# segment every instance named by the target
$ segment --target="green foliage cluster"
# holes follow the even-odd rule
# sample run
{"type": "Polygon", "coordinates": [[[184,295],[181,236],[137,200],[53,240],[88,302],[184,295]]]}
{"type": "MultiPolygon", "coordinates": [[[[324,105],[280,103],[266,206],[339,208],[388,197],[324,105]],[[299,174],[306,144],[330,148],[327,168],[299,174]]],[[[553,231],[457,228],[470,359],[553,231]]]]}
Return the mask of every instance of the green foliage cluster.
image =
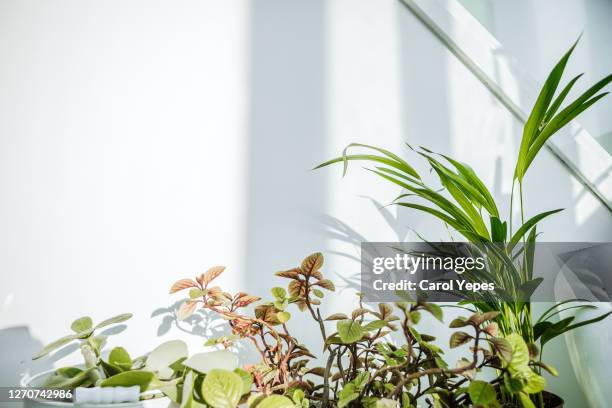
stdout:
{"type": "Polygon", "coordinates": [[[51,376],[46,379],[44,386],[51,389],[73,389],[78,387],[109,386],[139,386],[143,392],[148,388],[155,377],[154,373],[142,369],[145,364],[144,356],[133,360],[125,349],[121,347],[116,347],[111,350],[106,361],[102,356],[102,350],[107,341],[107,336],[97,333],[101,329],[125,322],[131,318],[132,314],[121,314],[105,320],[94,326],[91,318],[87,316],[74,320],[70,327],[73,333],[65,336],[49,344],[32,358],[39,359],[58,349],[77,341],[84,361],[83,367],[65,367],[57,369],[51,376]]]}
{"type": "MultiPolygon", "coordinates": [[[[545,312],[534,324],[530,299],[542,280],[534,277],[534,245],[538,236],[537,227],[541,221],[562,210],[558,209],[543,212],[526,219],[523,184],[527,171],[546,142],[572,120],[606,95],[601,90],[612,81],[612,75],[607,76],[589,88],[573,101],[561,108],[580,75],[573,78],[557,93],[558,88],[568,61],[576,45],[575,43],[551,71],[525,124],[512,183],[509,220],[503,220],[493,196],[484,183],[470,166],[444,154],[437,154],[424,147],[416,149],[408,145],[411,150],[424,159],[439,181],[439,186],[428,183],[417,170],[399,155],[378,147],[354,143],[347,146],[342,155],[317,166],[319,168],[339,163],[343,164],[343,175],[347,172],[349,161],[359,161],[371,164],[370,172],[406,191],[392,202],[396,205],[413,209],[433,216],[465,238],[487,259],[487,269],[478,275],[465,274],[465,278],[480,281],[495,282],[499,292],[494,294],[482,292],[464,302],[482,313],[497,312],[496,321],[503,336],[520,335],[525,343],[535,346],[536,341],[542,349],[546,343],[565,332],[604,319],[609,313],[575,324],[573,316],[555,322],[554,317],[562,311],[561,306],[574,303],[570,308],[594,308],[578,299],[569,299],[554,306],[545,312]],[[514,232],[513,212],[516,184],[518,188],[520,223],[514,232]],[[349,148],[365,150],[355,154],[348,154],[349,148]]],[[[523,406],[530,406],[527,398],[521,397],[523,406]]],[[[543,405],[541,397],[537,405],[543,405]]]]}
{"type": "MultiPolygon", "coordinates": [[[[195,285],[203,298],[196,300],[200,307],[217,313],[227,321],[234,337],[223,336],[222,340],[211,339],[208,344],[222,344],[229,348],[237,339],[248,339],[260,352],[261,360],[248,368],[253,380],[252,393],[245,392],[241,400],[235,391],[220,399],[233,402],[242,401],[252,408],[271,407],[367,407],[414,407],[423,403],[437,407],[463,407],[472,406],[493,407],[510,406],[520,400],[524,400],[523,406],[530,407],[531,397],[544,389],[545,381],[538,371],[543,368],[556,375],[554,369],[537,360],[537,346],[525,342],[520,335],[500,335],[496,321],[500,314],[496,311],[477,312],[466,318],[456,318],[449,326],[454,331],[447,341],[450,348],[469,346],[469,358],[463,358],[451,367],[444,358],[444,353],[434,337],[421,332],[417,327],[424,314],[443,322],[443,309],[434,303],[407,300],[392,304],[380,303],[373,309],[357,298],[358,307],[349,314],[335,313],[323,319],[320,310],[321,300],[326,295],[321,289],[335,291],[334,283],[325,278],[321,270],[324,261],[322,253],[315,253],[304,259],[300,266],[275,274],[290,281],[286,287],[272,287],[270,301],[254,300],[248,304],[253,307],[253,315],[249,315],[235,300],[245,297],[256,299],[242,292],[232,295],[216,288],[209,297],[209,289],[200,283],[206,279],[181,280],[174,284],[171,293],[195,285]],[[292,307],[310,316],[321,335],[325,350],[319,359],[293,335],[290,327],[292,307]],[[475,378],[487,369],[495,378],[489,381],[475,378]],[[323,366],[316,365],[322,358],[323,366]]],[[[207,395],[222,395],[222,389],[232,389],[230,375],[226,377],[215,394],[209,389],[202,391],[202,399],[214,407],[207,395]]]]}

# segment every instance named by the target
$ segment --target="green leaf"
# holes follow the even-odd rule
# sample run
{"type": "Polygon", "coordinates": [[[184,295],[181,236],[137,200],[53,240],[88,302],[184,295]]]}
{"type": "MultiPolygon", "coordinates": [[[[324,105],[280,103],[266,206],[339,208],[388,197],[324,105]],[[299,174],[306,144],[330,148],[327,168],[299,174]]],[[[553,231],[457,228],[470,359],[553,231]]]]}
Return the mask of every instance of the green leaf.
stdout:
{"type": "Polygon", "coordinates": [[[346,314],[342,313],[336,313],[329,316],[324,320],[328,321],[337,320],[341,320],[348,319],[348,317],[346,314]]]}
{"type": "Polygon", "coordinates": [[[108,359],[109,363],[120,368],[125,371],[130,369],[132,365],[132,361],[130,357],[128,352],[122,347],[115,347],[110,353],[108,359]]]}
{"type": "Polygon", "coordinates": [[[583,321],[570,325],[569,325],[574,319],[573,317],[569,317],[560,321],[552,326],[552,327],[542,334],[541,344],[543,345],[549,341],[563,333],[573,330],[580,327],[598,322],[604,319],[609,316],[612,312],[612,311],[594,318],[583,321]]]}
{"type": "Polygon", "coordinates": [[[105,345],[107,340],[106,336],[102,335],[98,335],[90,337],[87,340],[88,342],[98,353],[99,354],[105,345]]]}
{"type": "Polygon", "coordinates": [[[103,360],[101,359],[100,361],[100,365],[104,371],[106,375],[106,377],[110,377],[118,374],[124,371],[119,367],[103,360]]]}
{"type": "Polygon", "coordinates": [[[525,393],[531,394],[538,393],[544,390],[546,385],[546,381],[543,377],[527,368],[524,372],[525,383],[522,391],[527,392],[525,393]]]}
{"type": "Polygon", "coordinates": [[[305,394],[303,390],[299,389],[295,389],[291,398],[296,404],[300,404],[304,399],[305,398],[305,394]]]}
{"type": "Polygon", "coordinates": [[[460,346],[469,342],[473,337],[467,333],[460,331],[456,332],[454,332],[451,336],[449,343],[450,344],[450,348],[455,348],[460,346]]]}
{"type": "Polygon", "coordinates": [[[89,380],[89,372],[95,369],[95,367],[85,371],[72,367],[59,369],[47,379],[44,384],[44,388],[55,389],[74,389],[88,382],[89,380]]]}
{"type": "Polygon", "coordinates": [[[271,289],[271,292],[274,298],[275,298],[282,301],[283,300],[286,298],[286,291],[284,288],[280,287],[275,287],[271,289]]]}
{"type": "Polygon", "coordinates": [[[286,323],[290,319],[291,315],[289,312],[282,311],[277,313],[277,317],[278,321],[282,323],[286,323]]]}
{"type": "MultiPolygon", "coordinates": [[[[318,169],[329,165],[341,162],[346,162],[355,160],[360,161],[370,161],[379,163],[384,164],[402,171],[404,171],[403,166],[395,161],[381,156],[373,155],[359,154],[354,155],[348,155],[341,157],[336,158],[323,163],[315,167],[314,169],[318,169]]],[[[418,173],[416,176],[410,173],[407,173],[415,178],[419,178],[418,173]]],[[[343,175],[347,174],[343,170],[343,175]]]]}
{"type": "Polygon", "coordinates": [[[441,155],[454,166],[465,181],[467,185],[471,186],[478,190],[487,203],[487,205],[481,204],[486,208],[490,215],[497,217],[499,216],[498,210],[494,199],[484,183],[476,174],[472,168],[468,165],[457,161],[445,155],[441,155]]]}
{"type": "Polygon", "coordinates": [[[459,328],[464,327],[470,325],[470,322],[466,319],[463,317],[460,317],[456,318],[450,323],[449,328],[459,328]]]}
{"type": "Polygon", "coordinates": [[[282,301],[277,300],[273,302],[274,307],[279,310],[285,310],[289,303],[289,300],[285,298],[286,299],[280,300],[282,301]]]}
{"type": "Polygon", "coordinates": [[[348,382],[342,389],[338,394],[338,408],[342,408],[346,407],[349,403],[353,401],[359,397],[359,393],[354,384],[348,382]]]}
{"type": "Polygon", "coordinates": [[[193,355],[183,362],[183,365],[200,373],[206,374],[214,370],[234,371],[238,366],[238,358],[236,354],[228,350],[217,350],[212,352],[198,353],[193,355]]]}
{"type": "Polygon", "coordinates": [[[313,291],[314,295],[320,298],[323,298],[324,296],[324,292],[318,289],[313,289],[313,291]]]}
{"type": "Polygon", "coordinates": [[[610,75],[597,83],[564,109],[549,122],[540,133],[530,148],[525,162],[524,171],[525,172],[547,140],[556,132],[562,128],[568,123],[599,100],[607,95],[607,92],[598,95],[591,98],[595,93],[612,81],[612,75],[610,75]]]}
{"type": "Polygon", "coordinates": [[[342,342],[346,344],[353,343],[360,340],[363,336],[364,332],[359,322],[348,319],[337,322],[337,330],[339,335],[342,342]]]}
{"type": "Polygon", "coordinates": [[[78,337],[75,335],[69,335],[61,338],[51,343],[46,346],[34,356],[33,355],[32,360],[35,360],[41,358],[45,356],[51,352],[62,347],[66,345],[78,337]]]}
{"type": "Polygon", "coordinates": [[[254,407],[256,408],[294,408],[294,403],[288,398],[284,396],[278,395],[271,395],[266,397],[254,407]]]}
{"type": "Polygon", "coordinates": [[[533,279],[523,283],[519,288],[519,300],[524,301],[529,301],[531,297],[535,291],[544,280],[541,276],[537,278],[533,279]]]}
{"type": "Polygon", "coordinates": [[[369,331],[378,330],[386,326],[387,322],[383,320],[374,320],[374,321],[367,323],[363,328],[363,330],[367,332],[369,331]]]}
{"type": "Polygon", "coordinates": [[[146,391],[149,385],[155,376],[153,372],[141,370],[135,370],[131,371],[126,371],[103,380],[99,385],[103,387],[129,387],[138,385],[140,388],[140,392],[146,391]]]}
{"type": "Polygon", "coordinates": [[[188,356],[188,349],[186,343],[180,340],[171,340],[163,343],[155,348],[146,358],[145,370],[155,372],[160,379],[167,379],[171,377],[174,371],[171,367],[176,361],[183,360],[188,356]]]}
{"type": "MultiPolygon", "coordinates": [[[[575,317],[574,316],[570,316],[559,321],[555,323],[545,326],[545,330],[541,333],[540,342],[542,346],[554,338],[566,331],[567,327],[571,324],[575,317]]],[[[547,322],[542,322],[539,324],[546,323],[547,322]]],[[[534,332],[535,334],[535,327],[534,332]]]]}
{"type": "Polygon", "coordinates": [[[125,314],[121,314],[110,318],[103,321],[99,323],[95,326],[95,329],[98,329],[109,326],[109,325],[121,323],[126,321],[130,319],[133,315],[131,313],[127,313],[125,314]]]}
{"type": "Polygon", "coordinates": [[[458,221],[446,214],[437,210],[423,205],[411,203],[399,202],[401,203],[396,203],[396,205],[410,208],[418,210],[422,212],[428,213],[434,216],[450,226],[463,235],[471,242],[480,242],[483,238],[477,234],[465,229],[458,221]]]}
{"type": "Polygon", "coordinates": [[[496,394],[495,390],[492,385],[486,382],[478,380],[474,380],[476,381],[472,381],[468,388],[468,393],[473,404],[476,405],[487,405],[494,402],[496,399],[496,394]]]}
{"type": "Polygon", "coordinates": [[[549,75],[543,86],[532,110],[524,126],[515,173],[515,175],[521,181],[527,169],[527,158],[528,152],[538,132],[542,122],[550,105],[562,76],[566,65],[577,43],[577,41],[555,66],[549,75]]]}
{"type": "Polygon", "coordinates": [[[530,399],[528,395],[528,394],[521,392],[520,391],[519,396],[522,408],[536,408],[536,407],[530,399]]]}
{"type": "Polygon", "coordinates": [[[565,98],[573,86],[576,82],[584,74],[579,74],[571,80],[569,82],[559,94],[549,108],[544,119],[543,118],[543,123],[548,123],[552,117],[553,117],[560,107],[565,98]]]}
{"type": "Polygon", "coordinates": [[[426,310],[434,316],[438,321],[443,322],[443,312],[439,305],[438,305],[434,303],[426,303],[422,305],[426,310]]]}
{"type": "Polygon", "coordinates": [[[239,402],[243,389],[243,379],[237,374],[230,371],[219,369],[212,369],[205,377],[201,389],[201,393],[208,404],[215,408],[235,408],[239,402]]]}
{"type": "Polygon", "coordinates": [[[71,326],[70,326],[73,331],[78,334],[91,330],[93,327],[93,323],[91,318],[87,316],[84,316],[72,322],[71,326]]]}
{"type": "Polygon", "coordinates": [[[241,395],[244,395],[250,392],[253,381],[253,379],[252,375],[248,372],[240,368],[237,368],[233,371],[241,378],[242,382],[242,388],[241,395]]]}
{"type": "Polygon", "coordinates": [[[416,170],[401,158],[393,153],[387,150],[373,146],[363,144],[355,143],[351,143],[344,149],[343,154],[344,171],[343,174],[347,174],[346,173],[348,162],[346,159],[348,149],[352,147],[361,147],[377,151],[383,154],[389,158],[395,163],[397,163],[396,167],[406,173],[415,178],[419,179],[420,177],[416,170]]]}
{"type": "Polygon", "coordinates": [[[498,217],[492,216],[491,218],[490,216],[491,234],[492,242],[505,242],[507,235],[507,223],[501,221],[498,217]]]}
{"type": "Polygon", "coordinates": [[[564,209],[557,209],[541,213],[531,218],[522,225],[512,237],[509,242],[509,251],[511,251],[514,247],[530,229],[536,225],[539,221],[548,216],[554,214],[563,210],[564,209]]]}
{"type": "Polygon", "coordinates": [[[512,333],[505,337],[505,338],[509,343],[512,348],[512,357],[508,365],[509,369],[519,369],[522,367],[527,367],[529,360],[529,351],[527,345],[523,339],[518,333],[512,333]]]}
{"type": "Polygon", "coordinates": [[[204,291],[196,288],[193,288],[189,290],[189,295],[190,299],[194,299],[202,297],[204,293],[204,291]]]}

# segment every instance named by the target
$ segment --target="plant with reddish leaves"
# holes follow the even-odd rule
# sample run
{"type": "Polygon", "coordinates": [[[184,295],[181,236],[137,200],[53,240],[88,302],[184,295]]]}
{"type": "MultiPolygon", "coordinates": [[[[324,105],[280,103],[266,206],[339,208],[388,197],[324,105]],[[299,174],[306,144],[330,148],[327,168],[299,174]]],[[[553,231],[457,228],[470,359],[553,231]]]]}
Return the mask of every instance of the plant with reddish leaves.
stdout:
{"type": "Polygon", "coordinates": [[[212,339],[208,344],[220,343],[227,348],[232,346],[235,338],[247,339],[255,346],[262,360],[258,365],[251,367],[256,387],[262,394],[267,395],[292,386],[310,387],[303,379],[307,360],[314,357],[289,331],[286,323],[292,316],[287,310],[289,304],[295,304],[299,310],[309,309],[315,319],[320,319],[320,312],[314,310],[313,305],[318,305],[324,294],[321,289],[335,290],[332,282],[324,278],[319,270],[323,262],[322,254],[317,253],[306,258],[300,267],[278,273],[279,276],[291,279],[288,289],[277,287],[272,289],[273,301],[259,303],[254,309],[254,316],[246,314],[245,308],[262,299],[242,292],[232,295],[211,284],[226,268],[219,266],[214,267],[194,279],[181,279],[171,286],[170,294],[189,289],[189,298],[179,307],[177,318],[181,320],[185,319],[195,312],[199,307],[216,313],[228,322],[233,334],[231,338],[226,336],[219,339],[212,339]]]}
{"type": "Polygon", "coordinates": [[[416,326],[425,312],[442,322],[442,309],[437,305],[422,300],[401,302],[390,305],[382,302],[372,308],[359,301],[358,307],[349,314],[335,313],[323,319],[319,307],[326,291],[336,290],[333,283],[322,275],[323,255],[316,253],[306,257],[299,267],[276,273],[279,277],[290,279],[287,288],[272,287],[273,300],[261,302],[259,298],[240,292],[233,296],[210,284],[223,270],[222,266],[213,268],[194,280],[184,279],[173,284],[171,292],[190,289],[190,298],[179,309],[183,318],[196,310],[198,306],[218,314],[229,322],[234,336],[211,340],[208,344],[222,344],[228,348],[236,338],[244,338],[254,343],[262,360],[249,368],[256,391],[246,401],[250,407],[266,407],[274,401],[274,407],[308,407],[310,403],[322,407],[414,407],[418,404],[440,407],[517,407],[530,407],[531,398],[543,389],[546,381],[534,370],[542,368],[555,374],[555,370],[537,360],[537,348],[526,344],[520,335],[499,336],[497,322],[498,312],[476,313],[468,318],[456,318],[449,326],[453,329],[463,329],[450,335],[450,348],[469,345],[469,358],[462,358],[453,368],[444,361],[442,349],[433,343],[437,339],[419,331],[416,326]],[[288,308],[292,305],[308,314],[317,324],[324,342],[323,366],[311,367],[316,357],[290,333],[288,321],[292,318],[288,308]],[[475,379],[479,372],[487,369],[496,376],[489,382],[475,379]],[[253,315],[247,314],[245,308],[254,305],[253,315]]]}

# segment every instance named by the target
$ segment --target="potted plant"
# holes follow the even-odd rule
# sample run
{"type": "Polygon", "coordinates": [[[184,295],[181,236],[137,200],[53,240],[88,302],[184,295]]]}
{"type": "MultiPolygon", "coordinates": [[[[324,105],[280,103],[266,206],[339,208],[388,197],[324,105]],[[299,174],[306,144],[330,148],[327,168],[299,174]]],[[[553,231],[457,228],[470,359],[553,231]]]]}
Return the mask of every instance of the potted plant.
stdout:
{"type": "MultiPolygon", "coordinates": [[[[475,313],[468,317],[454,319],[449,326],[453,331],[448,340],[449,347],[466,347],[467,356],[451,366],[444,360],[442,351],[435,338],[419,331],[417,324],[425,315],[443,321],[442,309],[438,305],[421,300],[407,300],[393,304],[381,303],[372,308],[358,300],[359,307],[349,314],[335,313],[323,319],[319,306],[327,291],[335,291],[334,283],[322,276],[323,256],[317,252],[304,259],[300,266],[275,274],[289,280],[287,287],[273,287],[269,302],[241,292],[232,295],[211,283],[224,269],[219,266],[194,279],[181,279],[172,286],[171,293],[189,290],[189,298],[179,308],[179,316],[184,319],[201,307],[227,320],[233,335],[210,340],[208,344],[218,344],[230,349],[239,338],[252,343],[259,353],[260,361],[232,374],[233,366],[212,373],[190,366],[181,374],[186,381],[181,394],[175,401],[185,408],[196,407],[230,408],[242,403],[255,408],[324,407],[414,407],[423,405],[439,407],[502,407],[532,406],[530,397],[544,391],[545,380],[537,371],[542,368],[556,375],[556,371],[538,359],[536,350],[529,347],[519,334],[501,335],[496,321],[500,312],[475,313]],[[308,315],[324,340],[324,351],[320,360],[291,333],[290,321],[295,309],[308,315]],[[494,376],[489,381],[483,380],[482,371],[494,376]]],[[[542,397],[546,407],[561,407],[563,401],[545,392],[542,397]]]]}
{"type": "Polygon", "coordinates": [[[21,385],[25,387],[42,389],[38,394],[29,393],[24,401],[25,408],[41,408],[49,406],[72,407],[78,402],[78,406],[112,407],[139,407],[168,406],[169,401],[161,390],[169,391],[175,385],[182,381],[175,376],[174,364],[187,358],[187,347],[182,341],[172,341],[162,344],[150,353],[133,359],[126,349],[118,346],[111,349],[109,353],[103,353],[108,337],[99,330],[130,320],[132,314],[122,314],[105,320],[95,325],[90,317],[82,317],[71,322],[71,333],[49,344],[33,357],[33,359],[43,358],[54,351],[70,344],[76,343],[83,358],[83,364],[55,369],[24,378],[21,385]]]}
{"type": "MultiPolygon", "coordinates": [[[[407,146],[424,159],[441,184],[433,185],[424,180],[414,167],[398,155],[381,148],[355,143],[348,146],[341,156],[321,164],[316,169],[342,162],[346,174],[349,161],[364,161],[373,165],[370,171],[385,180],[398,186],[407,191],[392,202],[397,205],[432,215],[476,246],[483,249],[502,248],[492,256],[487,271],[490,276],[503,281],[507,288],[524,294],[525,299],[510,301],[485,296],[476,297],[465,302],[481,313],[496,312],[495,321],[503,338],[517,332],[526,343],[542,351],[548,342],[561,334],[582,326],[604,319],[611,311],[580,322],[575,322],[575,316],[568,316],[555,323],[556,318],[564,305],[571,308],[590,308],[594,306],[577,303],[579,299],[567,299],[555,305],[536,320],[533,315],[530,297],[542,280],[533,276],[533,252],[529,250],[536,243],[538,223],[545,218],[556,213],[562,209],[547,211],[526,219],[523,183],[527,171],[548,139],[573,119],[607,94],[600,91],[612,81],[612,74],[595,84],[562,109],[563,102],[581,75],[573,77],[555,97],[566,65],[576,45],[575,43],[551,71],[538,97],[525,125],[514,173],[508,222],[504,220],[492,195],[483,182],[469,165],[442,154],[437,154],[423,147],[417,149],[407,146]],[[518,204],[520,212],[520,221],[516,229],[512,208],[518,204]],[[349,155],[349,150],[355,148],[367,150],[349,155]],[[518,186],[519,202],[515,203],[515,186],[518,186]]],[[[524,401],[523,406],[544,406],[543,397],[533,398],[532,405],[524,401]]]]}

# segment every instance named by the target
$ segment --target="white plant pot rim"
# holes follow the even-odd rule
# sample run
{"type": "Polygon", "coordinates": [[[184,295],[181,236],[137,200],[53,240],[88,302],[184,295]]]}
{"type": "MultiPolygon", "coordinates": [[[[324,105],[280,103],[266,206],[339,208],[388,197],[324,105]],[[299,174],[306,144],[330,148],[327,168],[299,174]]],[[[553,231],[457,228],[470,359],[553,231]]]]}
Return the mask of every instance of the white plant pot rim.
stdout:
{"type": "MultiPolygon", "coordinates": [[[[23,387],[33,387],[32,383],[34,383],[44,378],[53,374],[57,369],[50,369],[34,375],[32,376],[24,376],[19,384],[23,387]]],[[[129,402],[110,404],[87,404],[85,407],[93,406],[103,408],[107,407],[120,408],[132,408],[136,406],[141,407],[143,406],[143,400],[138,402],[129,402]]],[[[58,407],[75,407],[76,405],[72,402],[68,402],[56,401],[48,399],[28,399],[32,401],[49,406],[58,407]]],[[[161,399],[169,400],[165,397],[161,399]]]]}

